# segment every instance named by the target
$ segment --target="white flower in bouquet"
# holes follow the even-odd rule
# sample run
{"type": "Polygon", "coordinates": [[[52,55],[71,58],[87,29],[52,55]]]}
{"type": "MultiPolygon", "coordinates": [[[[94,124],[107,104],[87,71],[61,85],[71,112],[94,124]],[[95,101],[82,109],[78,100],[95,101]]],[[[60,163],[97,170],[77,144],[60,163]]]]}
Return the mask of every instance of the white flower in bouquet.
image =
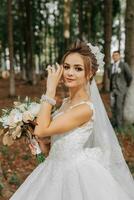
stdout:
{"type": "Polygon", "coordinates": [[[9,116],[7,115],[5,115],[0,118],[0,122],[1,122],[3,127],[6,128],[9,126],[9,116]]]}
{"type": "Polygon", "coordinates": [[[21,137],[22,132],[21,128],[22,130],[21,125],[22,124],[18,125],[12,133],[12,137],[14,140],[21,137]]]}
{"type": "Polygon", "coordinates": [[[3,109],[3,114],[1,118],[0,119],[3,129],[0,133],[0,135],[3,135],[3,144],[9,146],[13,144],[15,140],[24,136],[28,138],[29,142],[35,146],[38,163],[44,161],[44,156],[41,151],[38,143],[32,134],[36,125],[37,125],[36,120],[36,118],[40,109],[40,103],[35,102],[31,102],[31,101],[27,96],[23,102],[18,101],[14,102],[14,107],[10,109],[3,109]]]}
{"type": "Polygon", "coordinates": [[[15,109],[16,107],[19,111],[20,109],[20,112],[23,112],[27,110],[27,106],[26,103],[16,102],[14,102],[15,109]]]}
{"type": "Polygon", "coordinates": [[[39,112],[40,108],[40,104],[35,102],[32,102],[29,106],[29,108],[28,109],[31,114],[35,117],[36,117],[39,112]]]}
{"type": "Polygon", "coordinates": [[[25,111],[22,115],[22,119],[25,123],[29,123],[29,121],[33,121],[35,117],[34,117],[30,111],[28,110],[29,111],[25,111]]]}
{"type": "Polygon", "coordinates": [[[22,114],[18,109],[14,109],[10,112],[9,117],[9,124],[8,124],[10,128],[15,128],[16,127],[18,123],[22,121],[22,114]]]}

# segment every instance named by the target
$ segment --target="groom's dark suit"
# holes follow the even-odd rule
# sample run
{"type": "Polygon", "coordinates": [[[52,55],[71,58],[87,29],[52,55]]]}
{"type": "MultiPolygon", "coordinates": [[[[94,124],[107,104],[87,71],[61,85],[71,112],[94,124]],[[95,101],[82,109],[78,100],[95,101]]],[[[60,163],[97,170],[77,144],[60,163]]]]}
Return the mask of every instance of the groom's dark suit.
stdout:
{"type": "Polygon", "coordinates": [[[130,85],[132,78],[131,72],[129,66],[125,63],[121,61],[119,61],[117,67],[115,62],[115,66],[112,63],[111,65],[108,69],[108,76],[110,80],[110,87],[111,97],[112,115],[113,115],[112,120],[114,125],[118,127],[120,127],[122,126],[123,118],[123,109],[124,101],[126,94],[127,90],[130,85]],[[116,66],[116,69],[115,67],[116,66]]]}

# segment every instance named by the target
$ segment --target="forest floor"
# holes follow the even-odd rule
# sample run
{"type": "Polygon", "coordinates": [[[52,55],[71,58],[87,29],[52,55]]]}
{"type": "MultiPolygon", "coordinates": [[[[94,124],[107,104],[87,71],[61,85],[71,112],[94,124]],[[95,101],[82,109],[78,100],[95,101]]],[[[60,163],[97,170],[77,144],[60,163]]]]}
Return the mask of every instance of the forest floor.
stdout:
{"type": "MultiPolygon", "coordinates": [[[[0,138],[0,164],[2,171],[0,171],[0,200],[8,200],[9,198],[16,190],[37,165],[37,163],[36,158],[32,155],[31,154],[29,149],[24,139],[21,139],[15,142],[15,144],[9,147],[3,145],[2,142],[2,138],[0,138]]],[[[125,158],[127,162],[132,173],[134,174],[134,133],[132,127],[127,127],[125,131],[121,133],[116,132],[125,158]]],[[[40,98],[41,94],[45,91],[45,81],[43,80],[39,81],[38,85],[36,86],[29,85],[19,79],[19,77],[16,77],[16,92],[17,96],[19,96],[23,99],[27,96],[31,97],[33,99],[36,97],[40,98]]],[[[17,98],[17,97],[11,99],[8,95],[9,93],[9,81],[4,79],[0,79],[0,109],[5,108],[12,107],[13,103],[17,98]]],[[[101,93],[102,98],[109,116],[110,117],[111,115],[109,101],[109,94],[107,93],[101,93]]],[[[59,107],[61,103],[61,99],[65,96],[66,96],[66,91],[64,91],[61,85],[57,90],[57,104],[59,107]]]]}

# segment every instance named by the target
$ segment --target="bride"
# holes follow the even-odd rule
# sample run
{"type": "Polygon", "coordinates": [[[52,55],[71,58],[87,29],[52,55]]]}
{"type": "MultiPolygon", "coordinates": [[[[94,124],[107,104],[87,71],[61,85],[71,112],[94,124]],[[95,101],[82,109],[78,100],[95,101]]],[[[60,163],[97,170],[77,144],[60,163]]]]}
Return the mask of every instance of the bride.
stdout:
{"type": "Polygon", "coordinates": [[[102,102],[94,79],[95,74],[99,66],[103,64],[103,56],[97,47],[85,43],[77,40],[68,51],[67,51],[62,60],[62,65],[56,64],[55,68],[50,66],[47,68],[48,72],[46,92],[41,98],[41,107],[37,119],[37,125],[34,131],[34,135],[39,138],[44,138],[51,137],[51,147],[48,155],[45,161],[38,166],[28,177],[25,181],[15,193],[10,200],[89,200],[134,200],[134,182],[123,156],[116,136],[108,118],[102,102]],[[65,85],[69,91],[69,96],[63,100],[62,106],[51,115],[52,106],[56,104],[55,97],[56,89],[61,78],[63,79],[65,85]]]}

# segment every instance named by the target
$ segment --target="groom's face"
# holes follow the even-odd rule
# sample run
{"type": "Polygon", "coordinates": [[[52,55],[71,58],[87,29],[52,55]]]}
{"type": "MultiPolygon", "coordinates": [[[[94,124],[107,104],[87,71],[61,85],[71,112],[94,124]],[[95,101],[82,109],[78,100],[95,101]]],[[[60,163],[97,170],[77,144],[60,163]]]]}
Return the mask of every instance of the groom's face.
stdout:
{"type": "Polygon", "coordinates": [[[113,52],[112,58],[114,62],[116,62],[120,60],[120,53],[117,52],[113,52]]]}

